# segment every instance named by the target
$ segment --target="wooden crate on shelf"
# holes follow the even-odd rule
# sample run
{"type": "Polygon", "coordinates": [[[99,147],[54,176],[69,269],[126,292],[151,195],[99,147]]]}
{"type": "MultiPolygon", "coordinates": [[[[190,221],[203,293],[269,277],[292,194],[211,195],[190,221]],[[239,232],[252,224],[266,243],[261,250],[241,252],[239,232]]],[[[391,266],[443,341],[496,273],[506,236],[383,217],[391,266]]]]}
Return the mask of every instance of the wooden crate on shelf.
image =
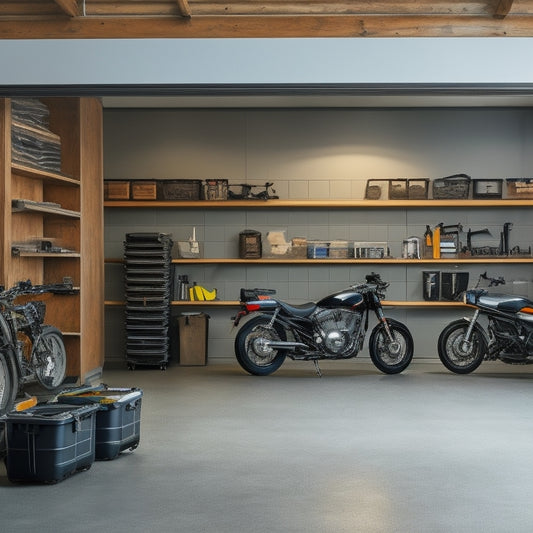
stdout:
{"type": "Polygon", "coordinates": [[[133,200],[157,200],[157,188],[155,180],[136,180],[131,182],[131,196],[133,200]]]}
{"type": "Polygon", "coordinates": [[[104,180],[104,200],[130,200],[130,181],[122,180],[104,180]]]}

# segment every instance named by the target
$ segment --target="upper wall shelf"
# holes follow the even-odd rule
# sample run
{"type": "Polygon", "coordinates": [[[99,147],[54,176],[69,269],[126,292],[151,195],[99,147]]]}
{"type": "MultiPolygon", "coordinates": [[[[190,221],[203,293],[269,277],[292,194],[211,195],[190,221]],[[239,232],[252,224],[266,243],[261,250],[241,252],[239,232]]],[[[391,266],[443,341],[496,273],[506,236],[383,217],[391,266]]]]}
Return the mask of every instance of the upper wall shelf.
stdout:
{"type": "MultiPolygon", "coordinates": [[[[340,259],[309,259],[303,258],[299,259],[281,258],[245,259],[235,258],[223,258],[173,259],[171,263],[178,264],[212,265],[229,265],[286,264],[325,265],[346,264],[352,265],[367,264],[403,264],[407,265],[438,264],[459,264],[500,263],[504,264],[517,263],[533,263],[533,257],[513,256],[477,256],[477,258],[469,257],[446,258],[434,259],[411,259],[395,258],[373,259],[356,259],[352,258],[340,259]]],[[[122,258],[106,258],[105,263],[110,264],[114,263],[121,264],[124,262],[122,258]]]]}
{"type": "Polygon", "coordinates": [[[80,185],[79,180],[60,174],[44,170],[36,169],[18,164],[13,163],[11,166],[13,174],[16,174],[25,177],[67,185],[78,186],[80,185]]]}
{"type": "Polygon", "coordinates": [[[434,200],[362,200],[353,199],[349,200],[253,200],[191,201],[110,201],[104,201],[104,207],[129,208],[149,207],[156,208],[196,208],[200,209],[215,208],[329,208],[383,208],[404,207],[415,208],[450,207],[454,208],[461,207],[508,207],[533,206],[533,200],[434,200]]]}

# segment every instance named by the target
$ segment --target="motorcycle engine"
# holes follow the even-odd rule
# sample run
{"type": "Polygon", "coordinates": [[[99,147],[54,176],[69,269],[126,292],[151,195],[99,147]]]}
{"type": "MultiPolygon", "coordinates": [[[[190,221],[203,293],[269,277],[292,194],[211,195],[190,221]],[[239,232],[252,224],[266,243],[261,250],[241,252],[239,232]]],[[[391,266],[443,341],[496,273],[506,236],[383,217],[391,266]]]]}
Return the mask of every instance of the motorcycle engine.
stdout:
{"type": "Polygon", "coordinates": [[[314,320],[316,336],[315,340],[326,356],[342,356],[346,357],[352,354],[357,345],[358,333],[361,320],[361,315],[345,309],[324,309],[319,311],[313,316],[314,320]]]}

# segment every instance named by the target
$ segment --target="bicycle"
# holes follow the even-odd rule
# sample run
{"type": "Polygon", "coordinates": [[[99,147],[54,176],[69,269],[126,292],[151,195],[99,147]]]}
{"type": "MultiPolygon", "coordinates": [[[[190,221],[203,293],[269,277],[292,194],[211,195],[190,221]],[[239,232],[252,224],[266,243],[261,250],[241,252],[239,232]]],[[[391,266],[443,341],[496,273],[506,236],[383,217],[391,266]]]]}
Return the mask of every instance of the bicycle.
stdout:
{"type": "Polygon", "coordinates": [[[9,412],[12,408],[18,395],[26,384],[36,382],[48,390],[54,390],[64,382],[66,370],[66,353],[62,333],[56,327],[43,324],[46,310],[45,301],[31,300],[22,304],[14,303],[18,297],[26,295],[37,295],[46,293],[57,294],[75,294],[78,290],[73,288],[71,280],[67,278],[62,284],[32,285],[30,280],[20,282],[8,290],[0,285],[0,415],[9,412]]]}

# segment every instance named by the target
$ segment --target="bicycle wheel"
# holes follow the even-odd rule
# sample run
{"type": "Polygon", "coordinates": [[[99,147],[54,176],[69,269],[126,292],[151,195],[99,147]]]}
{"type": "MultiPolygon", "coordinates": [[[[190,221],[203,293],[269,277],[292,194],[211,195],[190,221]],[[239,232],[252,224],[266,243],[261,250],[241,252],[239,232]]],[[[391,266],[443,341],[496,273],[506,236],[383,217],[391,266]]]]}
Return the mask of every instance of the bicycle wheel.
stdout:
{"type": "Polygon", "coordinates": [[[66,352],[61,332],[57,328],[50,326],[43,326],[43,332],[41,338],[42,345],[34,354],[34,362],[37,379],[44,388],[51,390],[56,388],[62,384],[65,378],[66,368],[66,352]]]}
{"type": "Polygon", "coordinates": [[[3,349],[0,353],[0,416],[8,412],[12,409],[18,390],[18,383],[17,376],[13,361],[9,354],[3,349]]]}

